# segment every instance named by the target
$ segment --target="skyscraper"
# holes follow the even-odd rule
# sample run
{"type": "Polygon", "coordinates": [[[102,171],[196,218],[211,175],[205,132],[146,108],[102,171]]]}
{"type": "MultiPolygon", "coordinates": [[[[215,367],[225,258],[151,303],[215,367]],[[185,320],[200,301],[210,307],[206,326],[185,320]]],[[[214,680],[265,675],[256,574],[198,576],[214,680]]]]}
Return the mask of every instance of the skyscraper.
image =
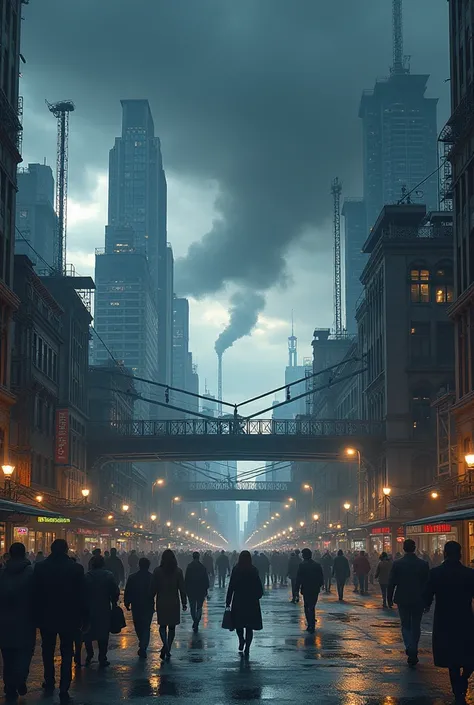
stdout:
{"type": "Polygon", "coordinates": [[[431,174],[430,178],[412,196],[412,200],[425,204],[428,210],[436,210],[438,206],[438,176],[435,172],[437,167],[437,122],[436,117],[437,99],[425,97],[429,76],[410,74],[407,68],[395,65],[389,78],[377,80],[374,88],[363,92],[360,105],[359,115],[363,123],[363,180],[368,228],[373,227],[383,206],[396,203],[402,196],[402,188],[410,191],[431,174]]]}
{"type": "Polygon", "coordinates": [[[116,139],[109,158],[109,196],[108,221],[110,226],[120,227],[127,226],[132,228],[135,234],[135,249],[147,257],[152,290],[158,316],[158,381],[171,385],[172,373],[172,327],[173,323],[172,306],[172,254],[167,245],[167,186],[162,160],[160,140],[155,136],[153,117],[147,100],[122,100],[122,135],[116,139]]]}
{"type": "Polygon", "coordinates": [[[57,224],[57,218],[54,207],[54,179],[51,167],[47,165],[31,163],[27,168],[19,169],[17,180],[18,189],[16,205],[16,221],[17,227],[15,247],[16,254],[26,254],[39,270],[44,270],[48,266],[53,266],[54,256],[54,243],[57,224]]]}

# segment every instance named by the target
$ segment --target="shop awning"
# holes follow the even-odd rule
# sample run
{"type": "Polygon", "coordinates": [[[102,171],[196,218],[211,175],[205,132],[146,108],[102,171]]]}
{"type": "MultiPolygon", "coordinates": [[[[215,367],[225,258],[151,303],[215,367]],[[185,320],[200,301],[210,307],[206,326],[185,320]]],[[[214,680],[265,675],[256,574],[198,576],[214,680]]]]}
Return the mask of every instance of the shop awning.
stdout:
{"type": "Polygon", "coordinates": [[[36,507],[9,500],[0,499],[0,515],[16,515],[14,514],[38,517],[39,516],[51,518],[57,518],[61,516],[60,514],[45,509],[41,507],[36,507]]]}
{"type": "Polygon", "coordinates": [[[434,524],[447,522],[448,523],[470,519],[474,519],[474,507],[468,509],[449,511],[444,513],[406,522],[404,522],[404,526],[415,526],[427,524],[434,524]]]}

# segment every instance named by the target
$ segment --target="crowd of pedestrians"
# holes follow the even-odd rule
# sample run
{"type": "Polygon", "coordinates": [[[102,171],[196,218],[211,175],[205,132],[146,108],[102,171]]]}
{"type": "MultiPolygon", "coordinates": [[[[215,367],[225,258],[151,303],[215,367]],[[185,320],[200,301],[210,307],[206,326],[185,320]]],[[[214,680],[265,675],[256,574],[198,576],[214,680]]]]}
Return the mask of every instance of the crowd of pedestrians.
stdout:
{"type": "Polygon", "coordinates": [[[448,668],[453,692],[457,703],[464,703],[470,675],[474,672],[474,618],[472,607],[474,592],[474,570],[461,564],[461,546],[455,542],[447,542],[442,559],[417,553],[414,541],[408,539],[403,543],[404,554],[372,556],[362,551],[350,554],[312,551],[308,548],[287,553],[274,551],[270,554],[255,552],[204,554],[166,550],[145,555],[133,551],[120,554],[114,549],[102,555],[100,549],[77,556],[69,551],[66,541],[58,539],[53,542],[50,555],[27,556],[23,543],[13,543],[0,569],[0,648],[2,653],[4,689],[7,700],[12,700],[27,693],[27,678],[39,628],[44,673],[43,688],[47,695],[56,688],[55,651],[58,640],[60,651],[59,695],[62,703],[68,703],[73,664],[81,668],[83,647],[86,667],[93,661],[96,642],[100,669],[110,666],[107,656],[110,633],[117,633],[115,626],[117,613],[122,614],[118,604],[123,586],[123,605],[131,612],[138,643],[138,658],[146,659],[153,615],[156,611],[162,645],[160,656],[164,662],[170,661],[177,627],[181,620],[181,611],[190,607],[193,631],[198,632],[205,600],[218,576],[218,587],[224,589],[228,578],[223,626],[237,632],[239,652],[243,659],[249,659],[254,632],[263,629],[260,601],[267,589],[291,584],[291,603],[297,603],[302,595],[308,633],[313,634],[316,628],[316,607],[321,590],[329,594],[335,581],[339,600],[343,602],[345,590],[352,580],[353,591],[365,596],[371,583],[379,582],[383,608],[390,609],[397,604],[408,665],[413,668],[417,665],[422,616],[435,601],[433,632],[433,652],[435,665],[448,668]]]}

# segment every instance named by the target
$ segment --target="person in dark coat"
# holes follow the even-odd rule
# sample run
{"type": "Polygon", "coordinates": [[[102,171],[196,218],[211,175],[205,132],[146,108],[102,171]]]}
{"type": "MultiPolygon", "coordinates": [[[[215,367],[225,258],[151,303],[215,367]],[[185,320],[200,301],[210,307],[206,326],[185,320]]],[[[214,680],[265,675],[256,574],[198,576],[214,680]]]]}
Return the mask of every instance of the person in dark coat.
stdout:
{"type": "Polygon", "coordinates": [[[230,565],[229,560],[224,550],[222,550],[215,563],[218,575],[218,586],[225,588],[225,581],[226,577],[230,572],[230,565]]]}
{"type": "Polygon", "coordinates": [[[93,550],[87,566],[87,570],[91,570],[92,568],[92,563],[95,557],[100,556],[101,556],[101,549],[99,548],[94,548],[93,550]]]}
{"type": "Polygon", "coordinates": [[[149,570],[150,566],[150,560],[143,556],[139,561],[139,570],[135,573],[129,576],[125,587],[124,598],[124,606],[129,611],[131,607],[133,621],[135,630],[139,643],[138,656],[143,659],[147,658],[147,650],[150,640],[150,630],[154,609],[154,603],[152,593],[152,575],[149,570]]]}
{"type": "Polygon", "coordinates": [[[187,567],[185,577],[185,589],[189,602],[191,615],[193,620],[193,631],[197,633],[202,615],[202,609],[209,587],[209,577],[206,569],[200,561],[200,554],[197,552],[193,552],[193,561],[187,567]]]}
{"type": "Polygon", "coordinates": [[[299,593],[296,587],[296,581],[299,567],[301,563],[301,558],[295,553],[297,552],[292,552],[288,561],[287,575],[290,579],[291,583],[292,596],[291,603],[295,603],[299,602],[299,593]]]}
{"type": "Polygon", "coordinates": [[[252,563],[252,558],[249,551],[241,551],[237,564],[232,571],[226,598],[226,608],[231,607],[232,621],[239,640],[239,652],[243,653],[246,660],[248,660],[254,631],[259,631],[263,628],[261,611],[259,602],[263,595],[263,588],[257,568],[252,563]]]}
{"type": "Polygon", "coordinates": [[[73,642],[78,631],[82,629],[88,618],[83,567],[68,557],[68,543],[63,539],[56,539],[51,546],[51,554],[47,559],[35,565],[33,576],[33,596],[35,620],[41,632],[42,642],[42,654],[44,669],[44,678],[43,687],[47,693],[54,691],[55,679],[54,656],[57,638],[59,634],[61,657],[60,682],[60,702],[69,702],[70,698],[68,693],[72,677],[73,642]]]}
{"type": "Polygon", "coordinates": [[[474,617],[472,609],[472,600],[474,596],[474,570],[461,564],[461,545],[454,541],[445,543],[444,552],[444,562],[430,571],[428,582],[424,594],[424,601],[426,609],[430,608],[434,598],[436,598],[432,636],[433,656],[435,666],[449,669],[451,684],[457,703],[465,703],[469,678],[474,671],[474,617]]]}
{"type": "Polygon", "coordinates": [[[138,568],[139,561],[139,557],[135,550],[132,550],[128,558],[129,575],[135,572],[137,572],[138,568]]]}
{"type": "Polygon", "coordinates": [[[360,595],[366,595],[368,592],[368,576],[371,571],[371,567],[370,562],[364,550],[361,550],[359,554],[354,560],[353,567],[354,573],[357,579],[360,593],[360,595]]]}
{"type": "Polygon", "coordinates": [[[120,591],[112,573],[105,569],[105,561],[101,555],[95,555],[91,563],[91,570],[85,575],[86,590],[89,612],[89,628],[84,634],[84,640],[86,652],[86,665],[90,664],[94,656],[93,641],[97,641],[99,653],[98,657],[100,667],[104,668],[109,665],[107,654],[110,631],[112,609],[117,603],[120,595],[120,591]]]}
{"type": "Polygon", "coordinates": [[[411,539],[405,539],[403,546],[405,554],[403,558],[394,562],[390,574],[387,595],[387,601],[390,608],[395,602],[398,606],[402,634],[406,650],[408,666],[415,666],[418,662],[418,645],[421,634],[421,623],[424,607],[423,597],[429,575],[429,567],[427,563],[416,556],[416,543],[411,539]]]}
{"type": "Polygon", "coordinates": [[[381,590],[383,603],[383,608],[388,608],[387,596],[389,580],[391,572],[392,564],[392,560],[388,556],[386,552],[382,552],[380,559],[375,572],[375,579],[378,579],[381,590]]]}
{"type": "Polygon", "coordinates": [[[119,587],[125,584],[125,573],[124,566],[122,561],[117,554],[117,548],[112,548],[110,552],[110,556],[106,559],[105,564],[105,568],[113,574],[116,582],[119,587]]]}
{"type": "Polygon", "coordinates": [[[210,552],[206,552],[203,557],[202,561],[207,571],[209,579],[210,587],[212,590],[214,586],[215,577],[214,568],[214,561],[212,556],[210,552]]]}
{"type": "Polygon", "coordinates": [[[342,550],[339,550],[333,564],[333,576],[336,580],[339,601],[343,601],[344,597],[344,589],[346,582],[350,577],[351,571],[349,561],[344,555],[342,550]]]}
{"type": "Polygon", "coordinates": [[[321,588],[325,581],[322,567],[312,559],[312,553],[310,549],[306,548],[302,552],[303,561],[299,567],[296,582],[296,588],[299,593],[300,589],[304,599],[304,608],[307,625],[307,631],[314,634],[316,621],[315,610],[321,588]]]}
{"type": "Polygon", "coordinates": [[[24,696],[27,692],[27,681],[29,669],[35,646],[36,632],[33,609],[33,568],[26,556],[25,546],[20,543],[13,543],[9,551],[9,560],[0,572],[0,648],[2,653],[4,690],[7,701],[16,699],[18,695],[24,696]]]}
{"type": "Polygon", "coordinates": [[[160,657],[169,661],[171,657],[171,647],[175,637],[176,625],[180,624],[180,599],[183,611],[187,611],[187,601],[184,582],[183,572],[178,566],[175,554],[170,549],[166,549],[162,555],[160,566],[153,572],[152,589],[152,596],[156,598],[156,608],[159,631],[163,646],[160,657]]]}
{"type": "Polygon", "coordinates": [[[321,558],[320,565],[321,565],[324,578],[324,589],[326,593],[330,593],[331,589],[332,574],[333,564],[333,558],[327,550],[321,558]]]}

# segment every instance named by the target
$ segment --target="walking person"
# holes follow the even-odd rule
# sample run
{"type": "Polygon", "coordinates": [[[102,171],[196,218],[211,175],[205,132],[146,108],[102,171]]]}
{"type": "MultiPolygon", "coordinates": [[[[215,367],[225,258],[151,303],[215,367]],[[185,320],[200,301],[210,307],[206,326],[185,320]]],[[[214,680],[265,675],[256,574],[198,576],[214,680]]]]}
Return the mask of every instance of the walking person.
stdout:
{"type": "Polygon", "coordinates": [[[382,595],[383,605],[384,609],[388,608],[387,596],[389,580],[393,562],[389,558],[386,552],[382,552],[379,562],[375,571],[374,577],[379,583],[382,595]]]}
{"type": "Polygon", "coordinates": [[[321,588],[325,582],[322,567],[312,559],[312,553],[310,549],[306,548],[302,551],[303,562],[299,566],[296,582],[296,588],[299,593],[300,589],[304,600],[304,608],[307,625],[307,631],[312,634],[315,630],[316,617],[315,616],[315,610],[321,588]]]}
{"type": "Polygon", "coordinates": [[[117,554],[117,548],[111,548],[110,555],[109,557],[105,559],[105,568],[112,573],[116,582],[119,587],[123,586],[125,583],[125,571],[124,566],[122,561],[117,554]]]}
{"type": "Polygon", "coordinates": [[[415,666],[418,662],[418,645],[421,634],[421,623],[424,606],[423,596],[429,576],[429,567],[427,563],[416,556],[416,543],[411,539],[406,539],[403,545],[404,557],[394,562],[391,569],[387,594],[387,601],[390,608],[393,603],[397,604],[400,618],[402,635],[406,651],[408,665],[415,666]]]}
{"type": "Polygon", "coordinates": [[[326,593],[330,593],[331,589],[332,575],[333,563],[333,559],[329,551],[327,549],[321,558],[320,566],[321,565],[324,578],[324,589],[326,593]]]}
{"type": "Polygon", "coordinates": [[[358,556],[354,561],[353,566],[354,572],[357,578],[358,583],[359,591],[361,595],[366,595],[368,592],[368,576],[370,572],[371,568],[370,563],[364,550],[361,550],[358,556]]]}
{"type": "Polygon", "coordinates": [[[301,559],[299,557],[296,552],[292,552],[288,561],[287,575],[290,579],[291,584],[292,596],[291,603],[295,604],[299,602],[299,593],[296,587],[296,581],[299,567],[301,563],[301,559]]]}
{"type": "Polygon", "coordinates": [[[333,564],[333,578],[335,576],[339,602],[344,600],[344,590],[346,582],[350,577],[351,571],[349,561],[344,555],[343,551],[339,549],[333,564]]]}
{"type": "Polygon", "coordinates": [[[433,627],[432,642],[434,663],[437,667],[448,668],[453,692],[457,704],[465,704],[469,678],[474,671],[474,617],[472,609],[472,600],[474,596],[474,570],[461,564],[461,545],[454,541],[445,543],[444,552],[444,562],[431,570],[424,595],[425,606],[428,610],[436,597],[433,627]]]}
{"type": "Polygon", "coordinates": [[[214,588],[215,575],[214,572],[214,561],[212,556],[210,552],[206,552],[203,557],[203,564],[207,571],[210,585],[210,589],[214,588]]]}
{"type": "Polygon", "coordinates": [[[91,568],[85,576],[87,600],[88,604],[89,620],[88,630],[84,633],[84,641],[86,652],[86,666],[91,663],[94,656],[93,641],[97,641],[99,666],[104,668],[110,665],[107,656],[109,638],[110,632],[112,608],[117,604],[120,594],[119,588],[112,573],[105,569],[105,561],[102,555],[95,555],[91,562],[91,568]]]}
{"type": "Polygon", "coordinates": [[[240,553],[238,562],[232,572],[226,598],[226,608],[231,607],[232,621],[239,640],[239,651],[248,661],[250,653],[250,647],[252,643],[254,631],[259,631],[263,629],[260,601],[263,595],[263,587],[257,569],[252,563],[252,558],[250,552],[245,550],[240,553]]]}
{"type": "Polygon", "coordinates": [[[187,567],[185,575],[185,589],[189,602],[190,610],[193,621],[193,631],[197,633],[202,615],[202,609],[204,600],[207,596],[209,585],[209,579],[207,571],[205,567],[200,561],[200,553],[194,552],[192,561],[187,567]]]}
{"type": "Polygon", "coordinates": [[[150,640],[150,630],[154,609],[154,602],[152,594],[152,575],[150,571],[150,560],[145,557],[139,558],[139,570],[128,577],[124,593],[124,604],[126,609],[132,611],[132,616],[135,630],[139,643],[138,656],[142,659],[147,659],[147,651],[150,640]]]}
{"type": "Polygon", "coordinates": [[[136,551],[137,550],[132,550],[129,555],[128,560],[128,575],[130,575],[138,571],[139,557],[136,551]]]}
{"type": "Polygon", "coordinates": [[[219,588],[225,588],[225,581],[226,577],[230,572],[230,565],[229,560],[224,550],[221,550],[221,552],[216,560],[216,566],[218,574],[218,584],[219,588]]]}
{"type": "Polygon", "coordinates": [[[27,693],[27,681],[31,660],[35,649],[36,631],[33,609],[33,568],[26,556],[25,546],[20,543],[12,543],[9,552],[9,560],[0,572],[0,648],[2,653],[4,690],[6,700],[16,700],[18,695],[23,696],[27,693]]]}
{"type": "Polygon", "coordinates": [[[40,629],[42,641],[42,655],[44,670],[44,681],[42,686],[46,693],[53,693],[55,686],[55,677],[54,656],[57,638],[59,635],[61,656],[60,677],[60,702],[65,703],[70,701],[69,690],[72,678],[73,644],[78,631],[82,629],[88,618],[83,567],[68,557],[68,543],[63,539],[56,539],[51,546],[51,554],[43,561],[35,565],[33,576],[33,598],[36,623],[40,629]]]}
{"type": "Polygon", "coordinates": [[[169,661],[171,657],[171,649],[175,636],[176,627],[180,622],[180,599],[183,611],[187,611],[187,601],[184,582],[183,572],[178,566],[175,554],[170,549],[166,549],[162,554],[160,566],[153,572],[152,589],[152,596],[156,598],[156,609],[160,635],[163,645],[160,655],[161,659],[169,661]]]}

